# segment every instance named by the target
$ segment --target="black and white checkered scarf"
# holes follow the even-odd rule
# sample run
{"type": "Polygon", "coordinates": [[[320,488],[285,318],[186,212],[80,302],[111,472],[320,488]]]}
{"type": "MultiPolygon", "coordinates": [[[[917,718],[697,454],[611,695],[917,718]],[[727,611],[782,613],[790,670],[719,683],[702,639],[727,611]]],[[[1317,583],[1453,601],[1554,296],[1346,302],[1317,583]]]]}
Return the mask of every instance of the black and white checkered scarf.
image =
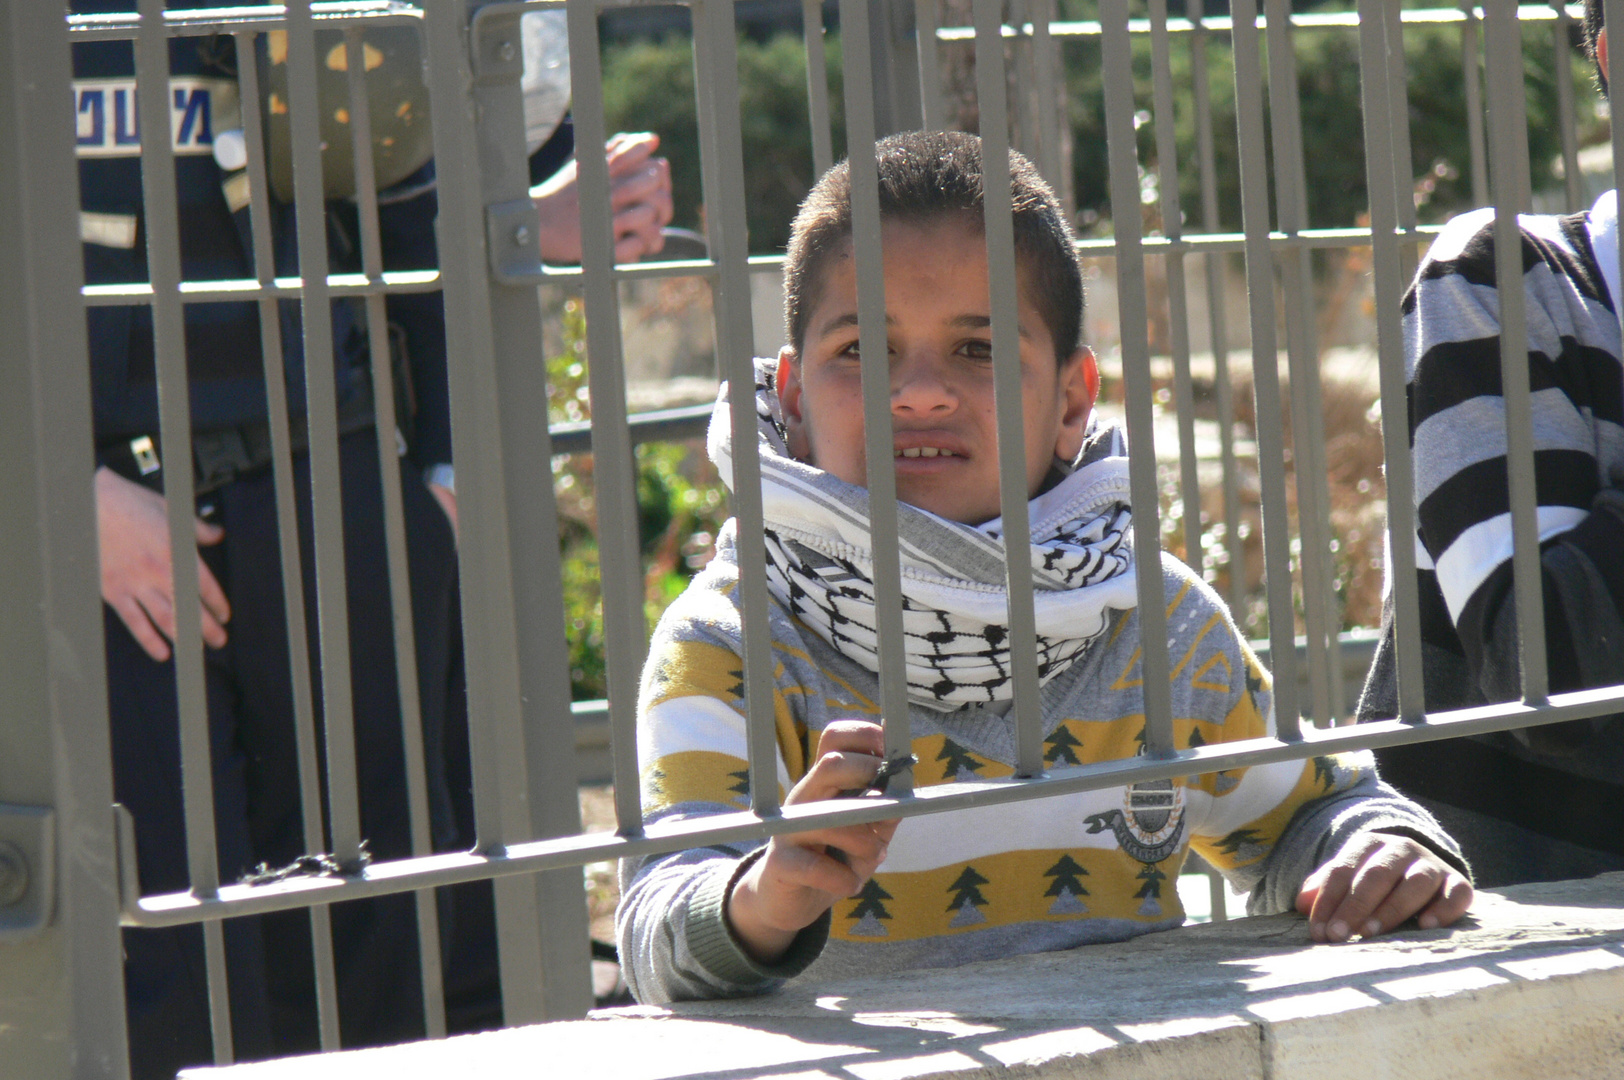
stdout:
{"type": "MultiPolygon", "coordinates": [[[[756,361],[756,396],[769,586],[778,601],[837,650],[872,671],[879,669],[867,490],[789,457],[779,401],[773,386],[774,360],[756,361]]],[[[1012,697],[1004,549],[999,518],[979,526],[960,524],[903,503],[898,508],[909,699],[928,708],[948,709],[967,704],[1006,701],[1012,697]]],[[[1034,585],[1039,675],[1045,683],[1066,669],[1106,627],[1110,612],[1135,607],[1127,451],[1121,430],[1092,424],[1082,454],[1062,480],[1030,501],[1030,558],[1034,585]]],[[[732,488],[731,420],[725,383],[709,429],[709,451],[725,482],[732,488]]]]}

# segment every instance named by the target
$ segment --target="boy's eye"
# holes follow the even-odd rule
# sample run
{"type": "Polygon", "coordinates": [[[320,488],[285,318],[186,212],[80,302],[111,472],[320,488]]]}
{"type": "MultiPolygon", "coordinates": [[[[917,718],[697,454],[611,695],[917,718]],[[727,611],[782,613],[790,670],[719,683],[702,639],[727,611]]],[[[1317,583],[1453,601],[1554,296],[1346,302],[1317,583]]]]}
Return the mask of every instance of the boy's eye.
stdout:
{"type": "Polygon", "coordinates": [[[990,361],[992,357],[992,346],[990,340],[972,339],[962,343],[960,350],[962,354],[972,359],[984,361],[990,361]]]}

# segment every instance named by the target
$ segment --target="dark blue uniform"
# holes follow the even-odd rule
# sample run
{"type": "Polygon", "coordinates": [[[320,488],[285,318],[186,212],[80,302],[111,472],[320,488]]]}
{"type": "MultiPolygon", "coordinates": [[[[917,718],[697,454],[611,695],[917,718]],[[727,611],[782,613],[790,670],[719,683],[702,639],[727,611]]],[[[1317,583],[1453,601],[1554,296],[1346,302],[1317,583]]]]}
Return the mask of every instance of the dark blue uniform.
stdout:
{"type": "MultiPolygon", "coordinates": [[[[256,464],[198,498],[198,514],[224,528],[224,542],[201,550],[232,605],[228,645],[205,653],[221,879],[230,881],[259,862],[282,865],[305,853],[299,803],[286,623],[272,475],[256,464]]],[[[438,293],[388,298],[410,435],[409,456],[401,461],[417,659],[435,847],[444,850],[472,844],[454,536],[423,480],[423,469],[450,461],[443,311],[438,293]]],[[[333,304],[355,731],[363,834],[375,859],[410,856],[405,780],[366,327],[358,302],[333,304]]],[[[250,278],[253,264],[243,176],[223,171],[212,154],[215,136],[240,124],[236,76],[237,55],[230,37],[173,39],[170,49],[182,266],[185,280],[250,278]]],[[[152,661],[109,608],[105,612],[116,797],[134,814],[142,893],[187,889],[173,664],[152,661]]],[[[132,45],[124,41],[76,45],[75,86],[86,280],[91,284],[147,281],[132,45]]],[[[423,1035],[415,906],[410,895],[336,905],[333,910],[344,1045],[382,1044],[423,1035]]],[[[248,1058],[316,1049],[308,915],[302,911],[229,922],[227,936],[237,1055],[248,1058]]],[[[170,1077],[180,1067],[212,1060],[199,928],[125,932],[133,1075],[170,1077]]],[[[159,446],[151,308],[138,305],[88,310],[98,462],[160,491],[163,473],[194,463],[168,461],[145,475],[131,442],[145,436],[159,446]]],[[[264,435],[267,416],[258,309],[255,303],[187,304],[185,338],[193,423],[199,438],[264,435]]],[[[441,906],[453,1029],[497,1022],[487,888],[442,891],[441,906]]],[[[432,269],[435,201],[430,167],[385,199],[379,219],[386,270],[432,269]]],[[[307,457],[295,457],[310,656],[320,725],[319,663],[307,457]]],[[[291,417],[302,422],[306,401],[297,303],[279,304],[291,417]]],[[[354,205],[328,205],[331,271],[359,269],[354,205]]],[[[278,273],[297,273],[292,208],[271,206],[278,273]]],[[[128,10],[127,0],[74,0],[74,11],[128,10]]]]}

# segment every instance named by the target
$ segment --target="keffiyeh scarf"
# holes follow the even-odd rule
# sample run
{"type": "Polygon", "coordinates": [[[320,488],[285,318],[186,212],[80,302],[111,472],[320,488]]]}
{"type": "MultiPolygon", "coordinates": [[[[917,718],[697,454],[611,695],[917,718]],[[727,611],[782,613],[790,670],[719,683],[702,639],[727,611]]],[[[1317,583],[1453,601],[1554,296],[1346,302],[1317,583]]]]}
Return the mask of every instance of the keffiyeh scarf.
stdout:
{"type": "MultiPolygon", "coordinates": [[[[789,456],[774,380],[775,360],[757,360],[755,385],[769,587],[777,600],[839,652],[874,672],[879,669],[868,492],[789,456]]],[[[898,504],[907,679],[911,701],[938,710],[1012,699],[1004,541],[999,518],[977,527],[958,523],[906,504],[898,504]]],[[[1030,502],[1030,561],[1034,586],[1039,675],[1044,684],[1067,668],[1106,627],[1111,610],[1131,610],[1137,602],[1132,560],[1127,450],[1119,428],[1092,424],[1081,457],[1064,478],[1030,502]]],[[[709,428],[708,451],[730,489],[733,485],[730,410],[725,382],[709,428]]]]}

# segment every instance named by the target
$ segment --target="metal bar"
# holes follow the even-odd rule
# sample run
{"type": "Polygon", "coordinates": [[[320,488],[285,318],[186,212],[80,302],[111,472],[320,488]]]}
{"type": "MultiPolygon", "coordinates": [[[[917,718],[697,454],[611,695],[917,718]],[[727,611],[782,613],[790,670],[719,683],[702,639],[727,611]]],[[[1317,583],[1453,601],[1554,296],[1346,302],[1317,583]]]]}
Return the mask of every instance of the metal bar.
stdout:
{"type": "MultiPolygon", "coordinates": [[[[712,212],[713,253],[722,272],[714,294],[714,326],[719,373],[728,381],[732,438],[732,503],[737,537],[750,800],[754,813],[773,815],[779,806],[778,763],[780,758],[776,728],[766,549],[757,539],[765,534],[757,423],[746,218],[735,17],[732,5],[721,0],[707,0],[695,6],[695,33],[708,35],[713,66],[697,84],[717,125],[716,157],[712,163],[721,199],[712,212]]],[[[815,37],[809,23],[808,43],[815,37]]]]}
{"type": "MultiPolygon", "coordinates": [[[[521,668],[518,646],[514,562],[508,515],[516,507],[505,495],[502,443],[489,435],[509,388],[498,386],[493,286],[489,276],[482,194],[485,181],[477,138],[478,107],[469,89],[474,83],[468,25],[473,3],[430,4],[424,22],[439,201],[438,253],[444,289],[453,442],[459,501],[458,568],[463,616],[474,804],[479,851],[500,852],[530,834],[521,668]]],[[[495,887],[498,952],[505,1022],[517,1023],[544,1018],[539,902],[532,883],[508,882],[495,887]]],[[[502,177],[502,183],[528,186],[528,173],[502,177]]],[[[516,46],[510,63],[523,64],[516,46]]],[[[527,497],[536,496],[533,475],[527,497]]]]}
{"type": "MultiPolygon", "coordinates": [[[[384,272],[379,285],[358,274],[330,274],[327,279],[330,298],[361,297],[381,293],[389,295],[438,291],[442,285],[437,271],[384,272]]],[[[187,302],[231,301],[299,297],[302,286],[298,277],[281,277],[263,286],[252,280],[182,283],[179,292],[187,302]]],[[[1271,246],[1282,249],[1334,249],[1369,246],[1370,230],[1363,228],[1305,229],[1294,235],[1271,231],[1268,235],[1271,246]]],[[[1146,237],[1141,242],[1146,250],[1158,253],[1207,254],[1244,252],[1245,235],[1212,231],[1178,238],[1146,237]]],[[[649,280],[677,277],[716,278],[718,271],[714,262],[707,259],[618,265],[611,272],[616,281],[649,280]]],[[[149,283],[84,286],[81,292],[87,306],[122,306],[151,302],[153,294],[149,283]]],[[[583,275],[579,267],[546,267],[544,273],[511,275],[500,283],[514,285],[575,285],[583,275]]],[[[1076,245],[1080,256],[1113,259],[1114,240],[1079,240],[1076,245]]],[[[782,255],[753,255],[748,259],[751,273],[780,273],[784,259],[782,255]]],[[[1396,230],[1400,237],[1418,243],[1428,242],[1442,230],[1440,225],[1418,225],[1396,230]]]]}
{"type": "Polygon", "coordinates": [[[1174,777],[1238,769],[1323,755],[1441,740],[1613,714],[1624,709],[1624,687],[1556,694],[1542,708],[1513,703],[1434,713],[1419,724],[1393,720],[1322,729],[1308,728],[1297,741],[1264,738],[1209,744],[1162,758],[1140,756],[1052,770],[1043,778],[946,783],[916,789],[911,796],[826,801],[784,807],[779,815],[763,820],[748,812],[656,823],[637,836],[597,833],[512,845],[501,854],[449,853],[420,859],[373,863],[359,877],[306,877],[263,886],[226,886],[218,898],[206,899],[187,892],[147,897],[123,914],[124,925],[169,926],[303,907],[317,896],[329,902],[397,893],[420,888],[515,876],[617,858],[636,858],[705,845],[758,840],[766,836],[1045,798],[1174,777]]]}
{"type": "MultiPolygon", "coordinates": [[[[706,208],[717,206],[720,198],[717,188],[716,163],[716,119],[708,95],[698,94],[695,101],[699,148],[699,158],[703,204],[706,208]]],[[[710,53],[714,43],[710,35],[699,32],[698,17],[694,4],[689,4],[691,25],[695,89],[703,84],[704,74],[715,69],[715,59],[710,53]]],[[[702,222],[709,253],[714,254],[713,231],[708,213],[702,222]]],[[[812,73],[809,66],[808,76],[810,93],[812,73]]],[[[585,268],[584,262],[581,270],[584,276],[585,268]]],[[[822,48],[821,37],[817,45],[822,48]]]]}
{"type": "Polygon", "coordinates": [[[976,73],[980,119],[984,218],[996,408],[1001,521],[1005,554],[1007,601],[1016,752],[1016,776],[1042,775],[1044,725],[1041,710],[1028,500],[1017,285],[1019,279],[1015,249],[1004,51],[999,29],[1002,12],[999,0],[974,0],[974,16],[978,31],[976,42],[976,73]]]}
{"type": "MultiPolygon", "coordinates": [[[[1189,317],[1183,255],[1169,252],[1165,261],[1168,301],[1169,346],[1174,370],[1174,400],[1179,431],[1180,483],[1185,561],[1198,569],[1201,565],[1202,509],[1195,441],[1195,400],[1190,364],[1189,317]]],[[[1172,239],[1183,235],[1169,38],[1166,32],[1167,0],[1150,0],[1152,35],[1152,72],[1162,232],[1172,239]]]]}
{"type": "Polygon", "coordinates": [[[1390,83],[1384,70],[1392,49],[1403,44],[1391,41],[1379,11],[1385,0],[1360,0],[1360,67],[1367,182],[1373,237],[1373,261],[1388,521],[1388,557],[1393,589],[1397,690],[1400,717],[1407,722],[1419,722],[1424,715],[1422,652],[1417,588],[1415,510],[1401,307],[1405,283],[1398,243],[1394,234],[1400,202],[1409,196],[1407,183],[1401,183],[1392,154],[1384,152],[1392,137],[1388,99],[1390,83]]]}
{"type": "Polygon", "coordinates": [[[1034,106],[1038,152],[1034,159],[1041,174],[1053,184],[1059,185],[1062,180],[1064,164],[1061,159],[1061,110],[1054,106],[1059,99],[1056,80],[1063,76],[1056,45],[1050,30],[1055,13],[1056,0],[1028,0],[1033,33],[1031,38],[1034,106]]]}
{"type": "MultiPolygon", "coordinates": [[[[163,14],[163,25],[168,37],[192,37],[285,29],[287,23],[285,4],[245,5],[224,10],[214,9],[168,10],[163,14]]],[[[312,10],[325,26],[343,26],[352,21],[364,21],[367,25],[386,26],[414,25],[422,21],[419,13],[389,0],[360,0],[360,2],[312,3],[312,10]]],[[[129,11],[67,16],[68,27],[72,41],[134,40],[139,32],[139,17],[129,11]]]]}
{"type": "Polygon", "coordinates": [[[1234,75],[1240,151],[1242,214],[1247,236],[1246,261],[1253,362],[1252,366],[1263,525],[1263,541],[1274,674],[1273,684],[1275,723],[1283,739],[1300,738],[1294,630],[1283,443],[1280,430],[1281,405],[1275,328],[1276,314],[1273,256],[1267,239],[1268,193],[1262,102],[1262,74],[1255,22],[1256,0],[1235,0],[1231,8],[1238,25],[1234,37],[1234,75]]]}
{"type": "MultiPolygon", "coordinates": [[[[628,435],[618,290],[607,271],[614,262],[607,162],[599,153],[589,152],[577,158],[582,198],[583,293],[586,310],[600,560],[611,722],[614,731],[615,793],[619,828],[623,831],[641,829],[642,814],[638,794],[635,740],[637,691],[646,643],[642,571],[634,481],[636,465],[628,435]]],[[[575,123],[581,145],[594,149],[606,139],[601,87],[598,78],[596,13],[590,0],[574,0],[569,7],[575,123]]],[[[713,156],[717,118],[703,100],[699,103],[708,207],[721,205],[713,156]]],[[[716,45],[712,35],[700,33],[696,18],[695,57],[714,63],[707,50],[716,45]]],[[[714,253],[718,242],[716,218],[707,214],[707,235],[714,253]]],[[[702,65],[695,74],[710,74],[702,65]]]]}
{"type": "MultiPolygon", "coordinates": [[[[550,474],[551,449],[544,425],[534,421],[548,411],[541,314],[533,288],[492,281],[487,295],[495,388],[499,390],[488,418],[497,421],[500,500],[505,508],[507,573],[511,583],[503,627],[512,635],[518,687],[517,715],[498,745],[517,747],[518,759],[501,765],[511,838],[565,836],[581,831],[575,776],[561,569],[558,559],[520,560],[513,553],[542,551],[556,545],[560,529],[551,485],[536,482],[550,474]]],[[[623,733],[631,727],[644,632],[631,452],[625,437],[624,390],[604,375],[619,379],[618,288],[604,272],[613,262],[614,245],[596,37],[582,38],[576,6],[566,16],[577,59],[572,65],[576,122],[584,150],[578,152],[586,297],[595,423],[611,422],[599,442],[598,507],[605,532],[620,531],[616,544],[601,543],[607,573],[622,572],[632,596],[606,589],[606,603],[621,602],[609,639],[610,713],[623,733]]],[[[517,959],[501,958],[505,1022],[582,1017],[592,1004],[585,893],[579,873],[557,872],[497,885],[498,898],[515,912],[498,943],[520,942],[517,959]]],[[[491,208],[527,199],[530,173],[525,152],[520,11],[469,4],[476,69],[473,90],[480,182],[470,193],[491,208]]]]}
{"type": "MultiPolygon", "coordinates": [[[[1312,30],[1357,29],[1358,21],[1354,12],[1300,12],[1290,15],[1291,24],[1296,28],[1312,30]]],[[[1420,8],[1401,10],[1400,15],[1405,24],[1448,24],[1464,21],[1461,12],[1445,9],[1420,8]]],[[[1101,22],[1084,20],[1056,22],[1053,28],[1054,35],[1073,38],[1102,36],[1101,22]]],[[[1546,5],[1523,5],[1517,8],[1519,18],[1525,22],[1551,21],[1555,15],[1546,5]]],[[[965,41],[974,37],[973,27],[939,28],[938,36],[941,41],[965,41]]],[[[1233,18],[1220,16],[1206,20],[1207,29],[1220,32],[1231,32],[1235,24],[1233,18]]],[[[1132,19],[1129,23],[1129,34],[1149,34],[1152,28],[1150,19],[1132,19]]],[[[1169,32],[1182,34],[1193,32],[1190,19],[1173,19],[1169,21],[1169,32]]],[[[1263,29],[1267,21],[1260,17],[1251,22],[1256,28],[1263,29]]],[[[1016,37],[1015,29],[1005,27],[1004,37],[1016,37]]],[[[1577,4],[1567,7],[1571,16],[1580,10],[1577,4]]],[[[627,0],[636,3],[650,0],[627,0]]]]}
{"type": "Polygon", "coordinates": [[[1522,238],[1516,217],[1527,201],[1526,122],[1520,27],[1510,0],[1485,0],[1485,51],[1491,124],[1490,139],[1494,181],[1496,279],[1508,286],[1499,289],[1501,369],[1507,444],[1506,458],[1514,545],[1513,566],[1523,698],[1530,706],[1543,703],[1548,692],[1542,576],[1540,559],[1528,355],[1522,238]]]}
{"type": "Polygon", "coordinates": [[[334,856],[344,865],[359,860],[362,847],[350,660],[336,393],[330,301],[323,276],[307,272],[310,267],[326,267],[328,258],[316,82],[317,65],[313,27],[307,0],[295,0],[289,7],[288,49],[290,126],[293,158],[298,260],[306,281],[301,307],[308,416],[312,525],[315,547],[318,641],[321,675],[329,825],[334,856]]]}
{"type": "MultiPolygon", "coordinates": [[[[914,0],[920,75],[920,89],[924,130],[932,131],[947,130],[948,122],[945,98],[941,87],[942,77],[939,44],[937,37],[939,21],[938,6],[941,0],[914,0]]],[[[817,0],[806,0],[808,4],[817,0]]]]}
{"type": "MultiPolygon", "coordinates": [[[[1397,171],[1407,188],[1413,189],[1414,170],[1410,134],[1407,86],[1407,58],[1403,43],[1403,22],[1400,9],[1390,3],[1382,9],[1381,13],[1386,22],[1388,40],[1394,44],[1388,55],[1387,73],[1390,81],[1389,96],[1392,135],[1389,146],[1397,171]]],[[[1414,197],[1401,200],[1397,208],[1399,225],[1414,229],[1418,218],[1414,197]]],[[[1419,257],[1419,249],[1413,245],[1406,245],[1401,251],[1401,264],[1406,280],[1413,279],[1419,257]]]]}
{"type": "Polygon", "coordinates": [[[1571,62],[1571,33],[1574,22],[1560,0],[1550,0],[1555,18],[1552,24],[1553,56],[1557,94],[1557,122],[1560,138],[1567,212],[1572,214],[1585,208],[1583,182],[1578,159],[1574,84],[1571,62]]]}
{"type": "Polygon", "coordinates": [[[1140,229],[1131,50],[1127,29],[1127,0],[1101,0],[1100,10],[1105,29],[1102,48],[1111,201],[1115,207],[1133,209],[1117,214],[1114,223],[1118,272],[1119,329],[1130,453],[1130,488],[1134,507],[1133,526],[1145,723],[1144,753],[1152,759],[1174,753],[1166,611],[1160,544],[1159,494],[1156,471],[1143,248],[1140,243],[1140,229]]]}
{"type": "MultiPolygon", "coordinates": [[[[833,165],[832,134],[827,65],[825,49],[822,2],[818,0],[802,0],[803,25],[807,70],[809,120],[812,139],[814,173],[820,178],[833,165]]],[[[918,0],[922,3],[929,3],[933,0],[918,0]]]]}
{"type": "MultiPolygon", "coordinates": [[[[1620,123],[1616,114],[1610,111],[1610,136],[1613,189],[1616,198],[1621,165],[1624,161],[1624,123],[1620,123]]],[[[1609,52],[1605,75],[1605,86],[1624,86],[1624,49],[1612,48],[1609,52]]],[[[1603,9],[1604,25],[1624,26],[1624,0],[1604,0],[1603,9]]],[[[1612,302],[1616,313],[1624,322],[1624,304],[1619,297],[1613,297],[1612,302]]]]}
{"type": "MultiPolygon", "coordinates": [[[[297,510],[282,334],[277,299],[264,298],[258,302],[268,421],[271,435],[273,480],[289,654],[290,696],[292,700],[304,851],[317,853],[326,847],[307,634],[302,551],[297,524],[297,510]]],[[[274,279],[275,265],[262,114],[256,103],[261,100],[254,34],[241,31],[234,36],[242,102],[254,104],[242,110],[250,189],[249,216],[256,276],[262,285],[274,279]]],[[[325,907],[315,907],[310,914],[319,1037],[324,1050],[338,1046],[337,991],[329,915],[325,907]]]]}
{"type": "MultiPolygon", "coordinates": [[[[250,279],[182,282],[177,290],[186,302],[247,301],[270,298],[297,299],[302,295],[303,283],[299,277],[277,277],[261,282],[250,279]]],[[[432,292],[440,288],[439,275],[435,270],[398,273],[385,273],[379,283],[370,282],[359,274],[328,274],[327,281],[328,292],[333,298],[388,293],[432,292]]],[[[87,306],[120,306],[151,302],[154,294],[150,283],[126,283],[122,284],[85,286],[81,291],[87,306]]]]}
{"type": "MultiPolygon", "coordinates": [[[[366,299],[366,309],[388,573],[411,848],[413,856],[429,855],[433,848],[429,811],[416,649],[404,517],[393,367],[389,346],[385,296],[374,294],[366,299]]],[[[375,281],[383,271],[371,124],[362,33],[358,26],[345,29],[346,71],[363,273],[375,281]]],[[[433,892],[425,890],[415,897],[419,939],[419,963],[426,1032],[429,1038],[445,1037],[446,1028],[438,911],[433,892]]]]}
{"type": "MultiPolygon", "coordinates": [[[[174,152],[166,133],[170,131],[168,38],[162,22],[163,0],[140,0],[141,28],[135,44],[139,121],[148,134],[141,161],[149,276],[154,293],[153,316],[159,402],[161,459],[172,463],[164,477],[171,556],[175,629],[173,648],[182,756],[182,774],[188,866],[193,891],[212,896],[219,886],[210,730],[203,663],[199,577],[193,570],[200,559],[196,548],[189,388],[185,349],[184,311],[177,287],[182,276],[174,152]]],[[[229,992],[222,937],[205,933],[205,970],[215,1062],[220,1065],[233,1061],[229,992]]]]}
{"type": "MultiPolygon", "coordinates": [[[[1230,608],[1237,619],[1244,619],[1248,604],[1244,542],[1240,534],[1241,518],[1238,463],[1235,452],[1233,391],[1228,367],[1226,260],[1214,251],[1205,256],[1204,275],[1206,286],[1210,348],[1214,361],[1214,396],[1218,417],[1225,549],[1227,557],[1230,608]]],[[[1207,38],[1201,0],[1187,0],[1187,10],[1196,28],[1189,45],[1202,210],[1202,230],[1215,235],[1220,227],[1210,87],[1206,58],[1207,38]]]]}
{"type": "MultiPolygon", "coordinates": [[[[1298,249],[1282,253],[1280,260],[1293,418],[1293,469],[1297,493],[1299,555],[1310,684],[1311,715],[1323,725],[1341,710],[1333,704],[1331,650],[1337,628],[1332,622],[1335,605],[1331,590],[1329,502],[1317,347],[1312,337],[1313,279],[1307,252],[1298,249]]],[[[1285,0],[1266,0],[1269,92],[1279,225],[1288,234],[1308,227],[1307,198],[1294,48],[1285,0]]]]}
{"type": "Polygon", "coordinates": [[[890,407],[890,387],[877,163],[872,149],[876,141],[875,70],[871,49],[869,0],[840,0],[845,102],[854,237],[872,238],[876,242],[855,244],[855,254],[870,520],[876,610],[879,694],[888,757],[911,752],[901,597],[898,514],[890,407]]]}
{"type": "Polygon", "coordinates": [[[1489,203],[1489,180],[1484,122],[1484,105],[1482,95],[1480,49],[1480,23],[1476,14],[1476,0],[1460,0],[1463,17],[1461,32],[1465,105],[1467,124],[1473,206],[1483,206],[1489,203]]]}
{"type": "Polygon", "coordinates": [[[3,1071],[15,1076],[53,1080],[93,1076],[113,1080],[128,1078],[126,1019],[114,834],[113,789],[97,546],[91,394],[86,324],[78,299],[84,271],[74,241],[80,209],[70,88],[72,58],[61,5],[0,0],[0,273],[9,286],[0,290],[0,459],[8,466],[0,474],[0,554],[6,568],[0,588],[0,685],[5,688],[4,754],[0,754],[0,791],[11,804],[50,808],[55,842],[43,837],[24,857],[54,867],[54,899],[35,882],[10,915],[33,904],[46,922],[31,938],[7,940],[0,972],[5,1015],[3,1071]]]}

